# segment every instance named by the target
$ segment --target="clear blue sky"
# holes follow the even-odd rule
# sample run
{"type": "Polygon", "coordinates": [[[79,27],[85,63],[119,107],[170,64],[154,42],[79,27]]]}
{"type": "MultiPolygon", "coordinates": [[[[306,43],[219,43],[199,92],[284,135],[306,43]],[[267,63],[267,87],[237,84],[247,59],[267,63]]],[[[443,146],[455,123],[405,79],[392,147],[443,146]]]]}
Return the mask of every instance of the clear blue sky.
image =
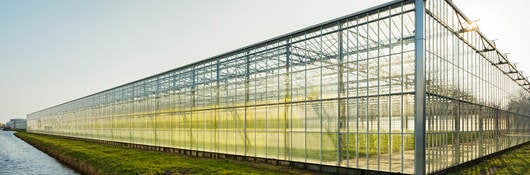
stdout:
{"type": "MultiPolygon", "coordinates": [[[[196,0],[183,1],[165,0],[141,1],[95,0],[75,1],[65,0],[5,0],[0,2],[0,123],[14,117],[25,118],[28,113],[94,93],[222,53],[293,31],[298,29],[374,6],[389,0],[332,0],[328,1],[310,0],[285,1],[279,0],[257,1],[233,0],[216,1],[196,0]]],[[[471,19],[480,19],[479,25],[482,32],[491,39],[498,39],[497,44],[503,51],[511,53],[512,62],[519,62],[519,68],[530,74],[530,61],[525,56],[530,55],[527,42],[530,38],[526,31],[530,29],[528,2],[523,0],[511,0],[507,3],[491,0],[487,1],[473,0],[453,0],[471,19]]]]}

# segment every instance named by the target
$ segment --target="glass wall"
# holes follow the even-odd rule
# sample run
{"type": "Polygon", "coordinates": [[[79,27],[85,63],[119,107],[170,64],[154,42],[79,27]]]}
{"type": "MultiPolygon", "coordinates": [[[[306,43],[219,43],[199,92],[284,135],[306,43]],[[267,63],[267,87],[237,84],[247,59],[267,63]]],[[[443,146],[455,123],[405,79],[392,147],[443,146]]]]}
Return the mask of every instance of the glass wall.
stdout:
{"type": "Polygon", "coordinates": [[[521,85],[526,80],[521,77],[515,68],[504,59],[504,55],[497,51],[494,45],[481,34],[474,24],[470,23],[450,2],[439,0],[428,0],[426,4],[426,19],[425,24],[426,32],[426,92],[426,168],[428,173],[437,171],[493,153],[530,140],[527,134],[523,134],[529,130],[530,107],[529,102],[530,93],[521,85]]]}
{"type": "Polygon", "coordinates": [[[414,56],[414,6],[409,2],[392,2],[377,7],[245,48],[95,94],[43,110],[28,115],[30,132],[43,133],[68,136],[223,153],[374,170],[412,173],[414,150],[413,122],[414,56]]]}
{"type": "Polygon", "coordinates": [[[426,136],[425,155],[414,155],[414,94],[415,82],[415,14],[413,0],[391,2],[211,58],[85,97],[42,110],[28,115],[28,131],[39,133],[212,152],[389,172],[414,173],[414,157],[426,156],[427,173],[434,172],[505,149],[529,140],[524,136],[529,127],[529,93],[521,85],[528,82],[481,33],[468,24],[468,20],[447,0],[426,0],[425,28],[426,106],[426,136]]]}

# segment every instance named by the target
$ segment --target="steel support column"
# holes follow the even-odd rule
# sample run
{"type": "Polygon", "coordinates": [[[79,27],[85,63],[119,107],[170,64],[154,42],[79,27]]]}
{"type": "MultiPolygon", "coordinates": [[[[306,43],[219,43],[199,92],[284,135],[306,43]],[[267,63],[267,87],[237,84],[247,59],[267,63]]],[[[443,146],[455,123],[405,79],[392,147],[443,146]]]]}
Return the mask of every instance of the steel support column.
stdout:
{"type": "Polygon", "coordinates": [[[249,98],[250,70],[250,64],[249,52],[247,51],[245,59],[245,98],[244,117],[243,123],[244,141],[244,155],[247,156],[247,147],[251,144],[248,144],[249,140],[248,136],[247,135],[247,124],[246,126],[247,120],[248,110],[249,98]]]}
{"type": "MultiPolygon", "coordinates": [[[[290,135],[291,137],[292,131],[288,133],[287,129],[292,127],[290,126],[291,122],[287,119],[292,117],[289,114],[291,98],[291,60],[290,62],[291,56],[291,45],[287,43],[286,50],[286,60],[284,80],[285,88],[285,94],[283,102],[285,103],[284,106],[283,120],[284,124],[283,128],[284,140],[284,153],[285,151],[284,158],[286,160],[291,160],[291,146],[290,144],[291,140],[290,135]]],[[[289,42],[290,44],[290,40],[286,40],[289,42]]]]}
{"type": "MultiPolygon", "coordinates": [[[[216,108],[219,108],[220,106],[220,67],[220,63],[219,59],[217,59],[215,65],[216,63],[216,87],[215,85],[216,93],[216,108]]],[[[219,118],[219,109],[215,109],[214,126],[215,134],[214,143],[219,143],[219,131],[218,133],[219,128],[217,119],[219,118]]],[[[220,144],[216,144],[216,151],[220,151],[220,144]]]]}
{"type": "Polygon", "coordinates": [[[192,69],[192,73],[191,80],[192,78],[191,95],[191,101],[192,99],[189,115],[189,126],[190,126],[189,130],[190,136],[189,135],[190,146],[189,148],[193,149],[193,146],[196,146],[197,149],[197,144],[194,145],[194,136],[195,138],[193,131],[193,112],[196,106],[196,97],[197,95],[196,90],[197,92],[196,83],[196,71],[197,71],[195,66],[194,65],[192,69]]]}
{"type": "Polygon", "coordinates": [[[343,77],[344,71],[344,63],[343,58],[344,60],[343,49],[343,38],[342,23],[339,23],[338,42],[338,95],[337,93],[339,99],[338,102],[339,103],[338,108],[338,129],[337,127],[338,145],[337,153],[338,161],[338,166],[342,165],[344,160],[347,160],[346,151],[347,153],[347,135],[342,134],[347,131],[346,126],[346,106],[344,96],[345,98],[344,75],[343,77]]]}
{"type": "Polygon", "coordinates": [[[425,157],[425,126],[426,122],[425,117],[425,73],[425,55],[424,49],[425,37],[424,33],[425,29],[424,22],[425,13],[424,0],[415,0],[415,103],[414,107],[415,123],[414,131],[415,141],[415,149],[414,170],[415,174],[426,174],[425,157]]]}

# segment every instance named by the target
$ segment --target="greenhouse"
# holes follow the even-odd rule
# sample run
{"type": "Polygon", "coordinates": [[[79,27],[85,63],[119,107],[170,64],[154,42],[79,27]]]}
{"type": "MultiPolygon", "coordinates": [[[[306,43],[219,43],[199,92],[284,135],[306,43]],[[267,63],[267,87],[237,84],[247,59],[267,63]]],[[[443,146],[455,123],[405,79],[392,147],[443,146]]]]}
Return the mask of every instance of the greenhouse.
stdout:
{"type": "Polygon", "coordinates": [[[28,132],[137,144],[249,157],[263,158],[314,165],[360,170],[417,174],[435,173],[529,141],[528,132],[530,128],[530,82],[507,58],[450,0],[396,0],[210,58],[29,114],[27,122],[28,132]]]}

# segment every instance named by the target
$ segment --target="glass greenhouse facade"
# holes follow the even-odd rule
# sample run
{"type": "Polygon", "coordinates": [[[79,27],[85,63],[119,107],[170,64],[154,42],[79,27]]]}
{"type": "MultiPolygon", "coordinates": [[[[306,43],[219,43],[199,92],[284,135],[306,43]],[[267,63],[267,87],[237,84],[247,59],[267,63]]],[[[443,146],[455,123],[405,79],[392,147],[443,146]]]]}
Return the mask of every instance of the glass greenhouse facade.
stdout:
{"type": "Polygon", "coordinates": [[[450,0],[397,0],[204,60],[29,114],[27,128],[29,132],[202,151],[349,168],[416,174],[432,173],[512,147],[530,140],[526,133],[530,127],[530,84],[526,78],[470,21],[450,0]]]}

